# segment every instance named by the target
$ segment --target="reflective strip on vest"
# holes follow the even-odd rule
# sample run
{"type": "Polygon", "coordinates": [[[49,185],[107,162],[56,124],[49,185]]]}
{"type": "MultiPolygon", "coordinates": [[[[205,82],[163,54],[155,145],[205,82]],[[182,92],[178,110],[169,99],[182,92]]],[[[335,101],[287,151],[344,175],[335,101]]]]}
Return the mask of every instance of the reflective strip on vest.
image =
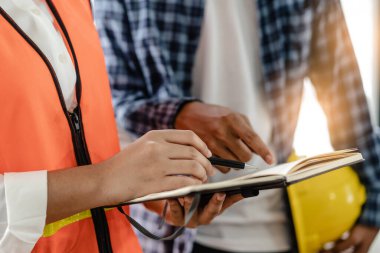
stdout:
{"type": "MultiPolygon", "coordinates": [[[[52,236],[61,229],[73,223],[92,217],[90,209],[85,211],[81,212],[64,219],[59,220],[55,222],[49,224],[45,226],[43,233],[43,237],[48,237],[52,236]]],[[[114,208],[108,208],[104,211],[109,211],[110,210],[114,208]]]]}
{"type": "Polygon", "coordinates": [[[43,237],[49,237],[53,235],[57,232],[64,227],[69,225],[75,222],[77,222],[84,219],[92,217],[91,216],[91,211],[89,210],[87,210],[80,213],[76,214],[64,219],[51,223],[45,226],[43,233],[43,237]]]}

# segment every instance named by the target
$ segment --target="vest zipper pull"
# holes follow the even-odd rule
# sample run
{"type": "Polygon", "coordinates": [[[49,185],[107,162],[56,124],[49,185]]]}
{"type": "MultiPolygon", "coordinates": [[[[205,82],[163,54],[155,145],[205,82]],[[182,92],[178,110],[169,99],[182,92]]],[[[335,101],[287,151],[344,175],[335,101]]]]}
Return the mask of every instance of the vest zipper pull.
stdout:
{"type": "Polygon", "coordinates": [[[74,109],[73,113],[70,113],[70,115],[71,119],[76,131],[79,132],[80,132],[81,129],[80,128],[79,116],[78,115],[74,109]]]}
{"type": "Polygon", "coordinates": [[[75,141],[74,149],[76,154],[78,165],[84,165],[89,164],[88,158],[87,158],[85,145],[83,137],[83,132],[81,124],[81,120],[79,116],[78,110],[80,109],[76,108],[75,108],[73,112],[68,112],[70,119],[72,127],[73,125],[74,143],[75,141]]]}

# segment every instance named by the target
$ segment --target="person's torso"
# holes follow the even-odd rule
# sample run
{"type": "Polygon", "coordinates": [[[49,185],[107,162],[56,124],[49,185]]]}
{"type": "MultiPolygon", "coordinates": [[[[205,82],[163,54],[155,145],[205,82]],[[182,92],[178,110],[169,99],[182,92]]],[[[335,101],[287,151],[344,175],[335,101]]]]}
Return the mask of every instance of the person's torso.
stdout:
{"type": "MultiPolygon", "coordinates": [[[[256,13],[256,6],[254,1],[232,1],[226,0],[214,1],[206,1],[206,7],[200,40],[194,66],[193,75],[192,95],[207,103],[225,106],[248,117],[255,131],[267,145],[271,145],[272,122],[266,101],[262,83],[262,70],[259,52],[259,30],[256,13]]],[[[259,196],[237,203],[215,219],[210,225],[198,228],[196,241],[210,247],[234,251],[285,251],[289,249],[289,241],[283,195],[281,190],[269,190],[261,192],[259,196]]],[[[227,174],[219,173],[210,179],[213,182],[237,177],[252,172],[248,170],[232,171],[227,174]]],[[[265,168],[269,166],[255,154],[249,163],[260,168],[265,168]]]]}

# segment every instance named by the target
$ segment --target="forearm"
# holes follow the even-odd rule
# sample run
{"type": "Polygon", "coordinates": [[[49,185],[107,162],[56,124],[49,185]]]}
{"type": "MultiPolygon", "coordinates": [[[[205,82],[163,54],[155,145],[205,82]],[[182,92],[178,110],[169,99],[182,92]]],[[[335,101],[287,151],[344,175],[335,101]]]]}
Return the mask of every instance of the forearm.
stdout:
{"type": "Polygon", "coordinates": [[[380,151],[380,135],[373,129],[358,66],[348,32],[340,2],[336,1],[318,1],[318,13],[314,21],[314,32],[311,50],[310,77],[317,91],[318,98],[327,117],[332,145],[336,149],[357,147],[363,155],[365,161],[361,164],[354,167],[367,191],[367,202],[363,209],[359,222],[366,225],[380,227],[380,151]]]}
{"type": "Polygon", "coordinates": [[[184,105],[193,101],[197,101],[197,99],[191,97],[171,98],[160,100],[154,97],[142,99],[137,101],[132,101],[132,99],[124,103],[117,103],[118,98],[114,96],[114,105],[115,105],[117,121],[124,129],[133,134],[140,136],[151,130],[168,129],[174,129],[174,123],[177,115],[184,105]]]}

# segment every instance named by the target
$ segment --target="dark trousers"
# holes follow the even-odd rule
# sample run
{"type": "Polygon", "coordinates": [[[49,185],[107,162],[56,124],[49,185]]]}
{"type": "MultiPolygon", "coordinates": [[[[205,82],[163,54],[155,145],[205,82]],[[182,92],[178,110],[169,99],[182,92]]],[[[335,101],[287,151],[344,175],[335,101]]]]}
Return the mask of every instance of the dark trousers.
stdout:
{"type": "MultiPolygon", "coordinates": [[[[196,243],[195,242],[192,253],[236,253],[234,252],[224,251],[216,249],[209,248],[200,244],[196,243]]],[[[272,252],[275,253],[291,253],[290,251],[288,252],[272,252]]],[[[250,252],[253,253],[260,253],[258,252],[250,252]]]]}

